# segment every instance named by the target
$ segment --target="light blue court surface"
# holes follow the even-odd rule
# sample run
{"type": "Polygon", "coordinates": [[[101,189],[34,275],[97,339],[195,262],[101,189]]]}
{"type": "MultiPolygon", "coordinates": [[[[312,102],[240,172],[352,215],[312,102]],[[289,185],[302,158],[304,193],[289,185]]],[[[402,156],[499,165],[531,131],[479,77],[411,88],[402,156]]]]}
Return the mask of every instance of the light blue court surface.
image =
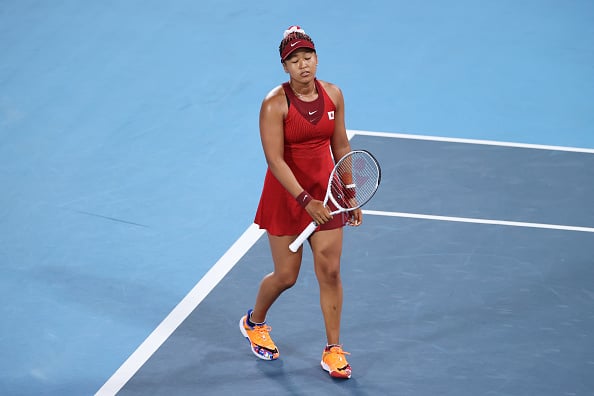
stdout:
{"type": "MultiPolygon", "coordinates": [[[[267,91],[287,79],[279,63],[277,48],[284,28],[299,23],[314,38],[320,57],[319,78],[339,84],[346,98],[348,127],[353,130],[582,148],[582,152],[474,145],[489,164],[484,169],[463,161],[454,142],[423,145],[424,140],[399,139],[400,144],[415,146],[397,153],[408,160],[384,181],[385,195],[394,187],[399,194],[383,198],[390,205],[376,210],[434,217],[405,221],[419,236],[410,243],[423,244],[422,236],[444,230],[439,216],[592,228],[592,194],[591,151],[594,147],[593,3],[588,1],[412,2],[393,1],[341,2],[320,1],[313,10],[291,2],[190,1],[186,0],[109,2],[2,0],[0,4],[0,295],[2,299],[0,334],[0,395],[91,395],[100,389],[252,224],[265,170],[257,128],[259,104],[267,91]],[[446,159],[440,168],[428,166],[426,155],[446,159]],[[404,191],[397,187],[400,173],[410,178],[404,191]],[[557,160],[565,153],[575,153],[563,166],[557,160]]],[[[523,265],[539,265],[539,246],[559,246],[561,261],[565,248],[592,247],[590,232],[558,230],[557,245],[538,233],[529,233],[531,253],[519,257],[523,265]]],[[[592,261],[567,266],[567,279],[575,279],[592,261]]],[[[254,289],[242,290],[240,281],[230,298],[251,300],[254,289]]],[[[367,238],[377,238],[375,218],[358,231],[367,238]]],[[[590,288],[581,285],[581,309],[591,307],[590,288]]],[[[209,309],[229,310],[234,327],[237,312],[206,298],[209,309]]],[[[592,332],[591,322],[578,310],[574,319],[583,321],[577,329],[592,332]]],[[[506,273],[478,272],[471,279],[489,281],[489,276],[502,276],[506,273]]],[[[592,251],[576,250],[574,259],[593,257],[592,251]]],[[[396,163],[397,152],[385,154],[382,163],[396,163]]],[[[401,315],[410,320],[415,315],[406,304],[401,315]]],[[[498,246],[505,246],[509,235],[504,233],[498,246]]],[[[538,376],[549,377],[548,365],[538,376]]]]}

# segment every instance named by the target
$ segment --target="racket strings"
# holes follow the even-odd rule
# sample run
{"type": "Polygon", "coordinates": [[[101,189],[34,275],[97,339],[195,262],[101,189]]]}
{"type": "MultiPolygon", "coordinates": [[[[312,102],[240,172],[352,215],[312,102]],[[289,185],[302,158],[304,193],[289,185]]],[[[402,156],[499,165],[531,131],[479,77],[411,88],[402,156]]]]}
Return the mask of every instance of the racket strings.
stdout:
{"type": "Polygon", "coordinates": [[[370,200],[376,191],[379,184],[380,175],[379,167],[376,161],[370,155],[365,152],[355,152],[340,160],[337,165],[331,188],[331,194],[342,208],[355,208],[363,205],[370,200]]]}

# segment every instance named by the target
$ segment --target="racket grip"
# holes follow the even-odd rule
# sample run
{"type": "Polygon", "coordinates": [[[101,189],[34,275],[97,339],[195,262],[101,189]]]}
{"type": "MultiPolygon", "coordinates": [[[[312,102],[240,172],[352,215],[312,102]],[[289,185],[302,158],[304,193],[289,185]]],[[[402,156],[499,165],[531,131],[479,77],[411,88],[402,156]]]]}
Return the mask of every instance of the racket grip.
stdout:
{"type": "Polygon", "coordinates": [[[317,225],[315,222],[311,222],[301,233],[289,246],[289,249],[294,253],[298,251],[298,250],[301,246],[309,237],[314,232],[317,227],[317,225]]]}

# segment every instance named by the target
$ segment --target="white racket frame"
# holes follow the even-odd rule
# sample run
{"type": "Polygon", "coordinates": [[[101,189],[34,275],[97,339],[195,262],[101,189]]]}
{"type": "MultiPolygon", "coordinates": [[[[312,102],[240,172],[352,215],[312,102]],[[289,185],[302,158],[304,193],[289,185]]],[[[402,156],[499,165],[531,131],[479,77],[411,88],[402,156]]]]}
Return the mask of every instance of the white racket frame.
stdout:
{"type": "MultiPolygon", "coordinates": [[[[379,186],[381,178],[381,169],[377,160],[371,153],[365,150],[353,150],[342,157],[335,165],[329,177],[326,195],[323,202],[325,207],[329,199],[338,208],[330,213],[333,216],[337,214],[351,211],[359,208],[366,204],[373,197],[379,186]],[[343,161],[355,154],[356,153],[363,153],[371,158],[377,169],[377,176],[378,174],[374,191],[366,201],[359,203],[355,206],[350,208],[345,208],[340,205],[332,193],[332,181],[336,173],[343,161]]],[[[319,225],[313,220],[298,236],[289,246],[290,251],[296,253],[306,240],[311,236],[318,226],[319,225]]]]}

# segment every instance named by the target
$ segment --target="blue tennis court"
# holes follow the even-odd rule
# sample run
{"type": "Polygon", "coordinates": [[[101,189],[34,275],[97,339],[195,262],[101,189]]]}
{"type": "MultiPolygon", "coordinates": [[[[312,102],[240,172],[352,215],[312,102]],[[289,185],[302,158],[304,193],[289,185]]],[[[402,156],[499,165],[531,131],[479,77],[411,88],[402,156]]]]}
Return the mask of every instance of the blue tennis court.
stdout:
{"type": "Polygon", "coordinates": [[[190,1],[106,3],[8,0],[0,3],[0,246],[1,341],[0,393],[10,395],[161,395],[261,393],[263,389],[272,394],[433,395],[587,395],[593,393],[594,347],[594,204],[594,151],[593,6],[589,1],[476,3],[467,0],[413,4],[397,1],[319,3],[316,13],[289,2],[190,1]],[[345,291],[342,338],[354,371],[351,381],[333,381],[319,367],[323,327],[310,256],[306,255],[300,279],[273,307],[269,320],[283,357],[277,362],[256,361],[236,325],[271,265],[266,237],[251,224],[266,170],[258,134],[258,109],[264,94],[287,78],[279,64],[277,50],[282,30],[297,22],[315,39],[320,59],[319,78],[337,83],[344,92],[352,147],[373,151],[383,166],[382,186],[365,211],[364,226],[346,231],[343,271],[345,291]]]}
{"type": "Polygon", "coordinates": [[[594,159],[592,153],[465,143],[355,134],[351,144],[372,149],[385,166],[383,188],[368,206],[365,229],[348,231],[343,268],[346,289],[343,334],[352,355],[349,360],[358,374],[348,382],[329,379],[319,367],[320,341],[324,337],[312,259],[306,259],[298,286],[282,295],[269,316],[281,352],[281,361],[265,362],[253,357],[237,328],[237,318],[245,309],[245,290],[254,292],[261,277],[271,267],[267,239],[255,228],[248,229],[238,246],[216,267],[219,281],[204,283],[192,292],[105,386],[100,394],[142,395],[149,394],[206,394],[261,393],[263,389],[273,394],[436,394],[459,395],[494,394],[588,394],[594,385],[589,377],[594,361],[594,348],[590,331],[594,325],[591,258],[594,230],[594,208],[585,209],[593,187],[568,193],[568,186],[584,183],[593,177],[594,159]],[[470,188],[479,191],[461,203],[459,190],[470,188]],[[538,187],[545,189],[538,200],[525,200],[538,187]],[[543,165],[554,159],[558,164],[556,172],[543,165]],[[458,215],[446,218],[429,214],[445,212],[458,215]],[[475,213],[484,213],[487,218],[474,218],[475,213]],[[424,158],[424,167],[418,167],[419,157],[424,158]],[[422,189],[417,182],[427,177],[422,189]],[[398,207],[412,212],[393,212],[398,207]],[[566,204],[558,208],[559,196],[566,204]],[[552,223],[536,223],[543,218],[552,223]]]}

